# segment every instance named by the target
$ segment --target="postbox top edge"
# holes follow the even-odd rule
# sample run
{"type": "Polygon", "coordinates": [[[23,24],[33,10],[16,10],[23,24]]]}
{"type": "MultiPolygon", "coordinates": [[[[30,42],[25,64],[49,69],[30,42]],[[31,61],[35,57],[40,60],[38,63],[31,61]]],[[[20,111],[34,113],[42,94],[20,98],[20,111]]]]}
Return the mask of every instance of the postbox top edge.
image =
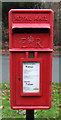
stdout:
{"type": "Polygon", "coordinates": [[[53,13],[55,12],[51,9],[11,9],[9,12],[9,14],[15,12],[48,12],[51,13],[49,12],[53,13]]]}

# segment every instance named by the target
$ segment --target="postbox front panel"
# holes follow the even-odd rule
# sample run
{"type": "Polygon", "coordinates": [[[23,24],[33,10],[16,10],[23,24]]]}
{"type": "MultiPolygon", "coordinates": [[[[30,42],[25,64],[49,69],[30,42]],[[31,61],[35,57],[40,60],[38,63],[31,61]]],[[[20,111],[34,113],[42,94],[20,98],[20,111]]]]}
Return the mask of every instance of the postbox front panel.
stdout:
{"type": "MultiPolygon", "coordinates": [[[[12,92],[12,99],[13,99],[13,103],[10,104],[13,104],[14,106],[20,106],[21,107],[21,106],[28,106],[28,107],[33,106],[34,109],[34,106],[37,106],[37,107],[40,106],[41,109],[44,105],[45,109],[47,109],[47,107],[49,108],[49,107],[51,107],[51,95],[50,92],[51,92],[51,61],[52,61],[52,58],[51,58],[51,53],[50,54],[49,53],[46,53],[44,54],[44,52],[41,52],[42,53],[38,52],[37,56],[38,56],[38,59],[34,60],[34,58],[33,58],[29,60],[29,58],[25,59],[26,56],[26,52],[22,52],[22,53],[14,53],[14,54],[13,53],[11,57],[13,59],[14,58],[14,59],[11,64],[12,64],[12,70],[13,70],[13,72],[11,72],[11,76],[14,77],[11,79],[12,81],[11,82],[13,83],[13,88],[12,89],[13,89],[13,91],[11,91],[12,92]],[[27,64],[25,64],[28,67],[31,66],[30,64],[32,64],[33,63],[33,65],[31,65],[35,67],[37,65],[37,67],[35,68],[35,70],[32,71],[30,68],[29,68],[30,71],[28,71],[28,68],[27,69],[24,68],[24,66],[23,66],[24,64],[23,63],[27,63],[27,64]],[[33,78],[33,81],[32,80],[30,80],[32,78],[32,74],[33,74],[33,77],[35,77],[35,75],[38,75],[38,78],[36,78],[36,80],[34,80],[34,78],[33,78]],[[33,91],[31,90],[31,86],[35,89],[35,86],[40,90],[38,90],[36,89],[35,91],[34,90],[33,91]],[[24,75],[27,75],[25,77],[31,77],[31,78],[27,79],[24,80],[24,75]],[[33,87],[34,81],[36,81],[37,82],[37,86],[35,85],[33,87]],[[23,88],[24,87],[24,85],[23,85],[24,83],[23,82],[25,81],[26,86],[25,86],[25,89],[23,88]],[[26,73],[24,74],[24,69],[26,70],[25,72],[28,72],[28,74],[26,73]],[[36,71],[36,74],[35,74],[35,71],[36,71]],[[32,72],[32,74],[29,73],[32,72]],[[36,65],[34,65],[35,63],[36,65]],[[27,90],[27,88],[29,89],[27,90]],[[32,61],[30,62],[30,61],[32,61]],[[47,68],[47,70],[46,69],[47,68]],[[21,64],[22,63],[22,64],[21,64]],[[37,70],[37,71],[36,70],[37,70]],[[39,71],[38,71],[39,70],[39,71]],[[49,71],[50,70],[50,71],[49,71]],[[27,84],[26,84],[27,83],[27,84]],[[41,105],[41,106],[40,106],[41,105]]],[[[26,108],[26,107],[25,108],[26,108]]]]}
{"type": "Polygon", "coordinates": [[[40,10],[34,9],[22,9],[24,10],[18,9],[14,9],[16,10],[10,10],[9,15],[9,34],[10,60],[10,94],[11,98],[10,100],[11,108],[14,109],[49,109],[51,106],[51,92],[52,74],[52,58],[53,34],[53,11],[48,9],[48,10],[46,9],[42,10],[41,8],[40,10]]]}

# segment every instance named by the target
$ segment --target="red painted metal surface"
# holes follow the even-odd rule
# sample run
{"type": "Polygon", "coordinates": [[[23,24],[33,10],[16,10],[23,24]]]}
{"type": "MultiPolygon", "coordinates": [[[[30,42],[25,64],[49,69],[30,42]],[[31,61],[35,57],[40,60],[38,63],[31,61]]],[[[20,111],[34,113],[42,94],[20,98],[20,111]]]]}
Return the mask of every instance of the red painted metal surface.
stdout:
{"type": "Polygon", "coordinates": [[[54,14],[52,10],[48,9],[13,9],[9,11],[9,42],[10,60],[10,104],[12,109],[49,109],[51,106],[51,95],[52,71],[52,60],[53,42],[53,26],[54,14]],[[40,74],[39,78],[40,78],[39,88],[39,92],[37,93],[24,93],[23,90],[23,62],[40,62],[40,74]],[[33,58],[29,58],[30,53],[31,51],[34,55],[34,57],[33,58]]]}

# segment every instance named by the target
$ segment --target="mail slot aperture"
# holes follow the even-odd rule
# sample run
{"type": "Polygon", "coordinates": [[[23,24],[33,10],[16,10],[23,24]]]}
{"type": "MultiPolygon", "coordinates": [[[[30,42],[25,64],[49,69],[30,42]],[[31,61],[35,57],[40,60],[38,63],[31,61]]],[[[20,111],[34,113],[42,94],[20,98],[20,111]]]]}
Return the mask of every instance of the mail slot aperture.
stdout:
{"type": "Polygon", "coordinates": [[[17,34],[22,33],[35,33],[33,34],[40,33],[49,33],[50,29],[48,28],[14,28],[13,31],[13,33],[17,34]]]}

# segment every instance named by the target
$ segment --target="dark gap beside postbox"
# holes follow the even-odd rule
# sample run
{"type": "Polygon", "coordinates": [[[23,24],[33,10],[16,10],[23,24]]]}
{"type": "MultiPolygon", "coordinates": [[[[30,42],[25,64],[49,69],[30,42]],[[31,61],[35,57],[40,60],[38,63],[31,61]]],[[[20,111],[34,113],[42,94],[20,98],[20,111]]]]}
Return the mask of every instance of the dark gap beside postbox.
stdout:
{"type": "Polygon", "coordinates": [[[39,33],[49,33],[49,28],[13,28],[13,33],[36,33],[34,34],[39,33]]]}

